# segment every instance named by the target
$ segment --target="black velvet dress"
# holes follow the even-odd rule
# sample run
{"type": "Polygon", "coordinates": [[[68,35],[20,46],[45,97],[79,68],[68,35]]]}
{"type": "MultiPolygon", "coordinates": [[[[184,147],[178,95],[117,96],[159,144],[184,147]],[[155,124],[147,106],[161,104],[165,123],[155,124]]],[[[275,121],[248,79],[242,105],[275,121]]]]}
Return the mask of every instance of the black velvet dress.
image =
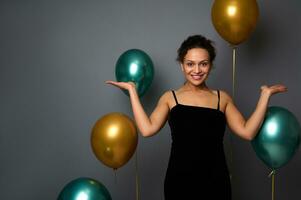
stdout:
{"type": "Polygon", "coordinates": [[[171,109],[168,121],[171,130],[172,144],[168,166],[164,183],[164,192],[165,200],[174,200],[181,199],[186,200],[195,199],[200,200],[204,199],[221,200],[231,200],[231,185],[223,147],[223,138],[226,125],[226,121],[224,113],[219,109],[220,95],[218,90],[218,104],[216,109],[212,108],[184,105],[178,103],[175,93],[172,91],[177,105],[171,109]]]}

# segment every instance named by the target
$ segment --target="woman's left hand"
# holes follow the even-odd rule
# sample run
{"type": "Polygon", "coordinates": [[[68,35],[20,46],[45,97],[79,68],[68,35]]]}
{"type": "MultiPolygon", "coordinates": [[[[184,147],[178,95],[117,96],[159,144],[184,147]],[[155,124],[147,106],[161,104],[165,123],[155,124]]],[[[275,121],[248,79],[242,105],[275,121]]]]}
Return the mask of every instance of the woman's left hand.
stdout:
{"type": "Polygon", "coordinates": [[[281,92],[285,92],[287,91],[287,87],[281,84],[277,84],[275,85],[269,86],[265,85],[261,86],[261,92],[264,94],[266,94],[270,96],[274,94],[281,93],[281,92]]]}

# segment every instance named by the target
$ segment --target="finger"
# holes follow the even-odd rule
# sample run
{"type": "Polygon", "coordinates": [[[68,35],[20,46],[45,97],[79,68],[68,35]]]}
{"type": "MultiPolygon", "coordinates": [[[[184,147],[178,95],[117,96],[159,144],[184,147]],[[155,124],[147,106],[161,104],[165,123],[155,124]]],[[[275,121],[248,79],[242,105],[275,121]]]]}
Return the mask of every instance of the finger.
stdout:
{"type": "Polygon", "coordinates": [[[282,85],[278,85],[280,86],[275,87],[276,89],[282,91],[286,91],[287,89],[288,88],[282,85]]]}
{"type": "Polygon", "coordinates": [[[284,92],[288,90],[287,87],[282,87],[278,89],[282,92],[284,92]]]}
{"type": "Polygon", "coordinates": [[[113,81],[106,81],[107,84],[110,84],[115,86],[119,86],[121,84],[119,82],[113,81]]]}
{"type": "Polygon", "coordinates": [[[110,84],[114,83],[116,81],[107,80],[109,81],[105,81],[105,83],[110,84]]]}
{"type": "Polygon", "coordinates": [[[287,87],[281,84],[275,84],[277,85],[273,85],[272,87],[281,88],[285,88],[287,87]]]}
{"type": "Polygon", "coordinates": [[[272,89],[272,92],[275,93],[286,92],[287,90],[287,88],[285,87],[276,87],[272,89]]]}

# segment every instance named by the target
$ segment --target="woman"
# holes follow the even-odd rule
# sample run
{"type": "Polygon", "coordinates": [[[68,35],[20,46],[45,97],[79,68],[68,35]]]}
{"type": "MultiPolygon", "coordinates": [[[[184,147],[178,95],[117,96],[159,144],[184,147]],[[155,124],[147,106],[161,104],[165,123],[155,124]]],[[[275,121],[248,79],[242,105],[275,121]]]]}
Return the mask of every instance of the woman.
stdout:
{"type": "Polygon", "coordinates": [[[146,114],[141,104],[133,83],[107,81],[106,83],[125,89],[129,92],[132,108],[137,126],[142,135],[146,137],[154,136],[164,125],[168,119],[171,130],[172,140],[172,144],[169,162],[164,183],[164,190],[165,200],[185,199],[231,199],[231,189],[228,170],[224,154],[223,145],[223,139],[226,123],[232,131],[240,137],[247,140],[252,140],[255,136],[263,121],[268,104],[269,98],[274,94],[286,91],[286,87],[282,85],[264,86],[261,87],[261,94],[256,108],[248,120],[246,121],[234,104],[231,98],[226,92],[217,90],[210,89],[205,82],[209,75],[212,68],[212,64],[215,57],[215,50],[211,41],[200,35],[195,35],[189,37],[183,42],[178,50],[178,55],[177,59],[180,64],[184,76],[186,80],[185,84],[175,91],[167,91],[160,98],[156,107],[150,116],[146,114]]]}

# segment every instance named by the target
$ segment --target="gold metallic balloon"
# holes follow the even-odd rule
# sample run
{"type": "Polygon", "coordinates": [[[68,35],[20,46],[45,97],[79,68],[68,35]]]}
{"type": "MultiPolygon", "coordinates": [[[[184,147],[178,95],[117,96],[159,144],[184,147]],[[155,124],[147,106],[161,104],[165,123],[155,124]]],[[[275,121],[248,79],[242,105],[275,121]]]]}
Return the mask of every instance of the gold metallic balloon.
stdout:
{"type": "Polygon", "coordinates": [[[134,153],[137,146],[138,140],[137,130],[135,124],[130,118],[125,115],[121,113],[109,113],[98,120],[95,124],[92,131],[91,138],[91,143],[93,151],[95,155],[102,163],[111,168],[116,169],[124,165],[131,158],[134,153]]]}
{"type": "Polygon", "coordinates": [[[247,40],[250,35],[254,30],[258,19],[259,11],[258,6],[256,0],[215,0],[212,9],[211,15],[213,24],[215,28],[220,35],[220,36],[233,45],[237,45],[246,40],[247,40]]]}

